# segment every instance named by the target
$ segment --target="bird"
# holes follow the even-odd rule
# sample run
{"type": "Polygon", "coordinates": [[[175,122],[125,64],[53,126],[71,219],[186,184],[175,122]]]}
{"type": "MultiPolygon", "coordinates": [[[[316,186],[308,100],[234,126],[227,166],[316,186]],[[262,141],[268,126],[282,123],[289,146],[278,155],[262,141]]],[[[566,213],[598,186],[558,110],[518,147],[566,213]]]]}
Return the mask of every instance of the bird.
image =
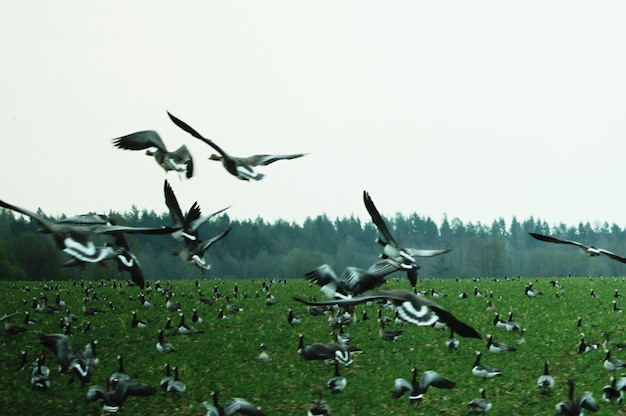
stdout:
{"type": "Polygon", "coordinates": [[[476,355],[475,360],[472,367],[472,374],[483,379],[492,378],[498,376],[502,376],[500,371],[490,366],[485,364],[481,364],[481,358],[482,354],[479,350],[474,354],[476,355]]]}
{"type": "Polygon", "coordinates": [[[419,380],[417,379],[418,371],[415,367],[412,370],[412,380],[408,381],[403,378],[396,378],[394,382],[393,394],[393,398],[397,399],[407,394],[410,403],[419,404],[430,386],[445,389],[451,389],[456,387],[456,383],[442,376],[436,372],[431,370],[422,373],[419,380]]]}
{"type": "Polygon", "coordinates": [[[212,147],[219,155],[212,155],[209,159],[220,161],[227,172],[239,179],[246,181],[253,180],[262,180],[265,175],[253,169],[257,166],[265,166],[280,160],[300,158],[306,154],[301,154],[267,155],[263,154],[250,156],[245,158],[231,156],[227,153],[213,141],[204,137],[186,123],[174,116],[168,112],[170,119],[179,127],[194,137],[202,141],[212,147]]]}
{"type": "Polygon", "coordinates": [[[267,363],[271,363],[272,359],[267,352],[267,344],[263,343],[261,343],[259,347],[261,351],[258,356],[257,358],[261,361],[267,363]]]}
{"type": "Polygon", "coordinates": [[[579,247],[584,254],[589,257],[596,257],[601,255],[605,255],[610,258],[618,261],[622,263],[626,263],[626,258],[618,255],[607,250],[588,245],[582,244],[578,242],[570,240],[564,240],[549,236],[539,234],[535,233],[528,233],[533,237],[541,241],[559,244],[573,245],[574,246],[579,247]]]}
{"type": "Polygon", "coordinates": [[[256,407],[246,400],[241,398],[232,398],[226,402],[226,404],[222,407],[219,403],[219,394],[215,391],[211,393],[212,397],[212,404],[207,401],[203,401],[203,405],[207,411],[206,416],[230,416],[238,413],[250,416],[264,416],[264,414],[256,407]]]}
{"type": "Polygon", "coordinates": [[[468,414],[485,414],[492,409],[492,404],[486,397],[486,393],[484,388],[481,388],[480,391],[481,397],[472,400],[467,404],[468,408],[468,414]]]}
{"type": "Polygon", "coordinates": [[[381,320],[380,324],[379,333],[380,338],[384,341],[395,341],[402,337],[403,333],[403,330],[394,330],[386,329],[385,326],[385,322],[381,320]]]}
{"type": "Polygon", "coordinates": [[[507,321],[501,319],[499,313],[495,312],[493,323],[496,328],[506,328],[507,326],[507,321]]]}
{"type": "Polygon", "coordinates": [[[448,350],[457,350],[460,342],[457,338],[454,337],[454,332],[451,328],[449,338],[445,341],[445,345],[448,350]]]}
{"type": "Polygon", "coordinates": [[[491,334],[487,334],[487,348],[490,352],[497,353],[512,352],[516,351],[516,348],[501,342],[497,342],[493,341],[493,337],[491,334]]]}
{"type": "Polygon", "coordinates": [[[622,370],[626,367],[626,363],[622,360],[614,358],[611,358],[611,351],[607,349],[608,350],[605,350],[606,353],[605,358],[603,361],[603,365],[605,369],[615,372],[615,371],[622,370]]]}
{"type": "Polygon", "coordinates": [[[117,356],[118,366],[118,370],[111,374],[109,378],[109,383],[115,388],[116,384],[122,381],[126,381],[130,379],[130,376],[126,373],[124,365],[124,360],[121,354],[117,356]]]}
{"type": "Polygon", "coordinates": [[[580,335],[581,339],[579,344],[577,348],[577,353],[580,353],[579,354],[588,352],[593,351],[598,349],[598,345],[596,344],[590,344],[586,343],[585,339],[585,335],[586,334],[582,333],[580,335]]]}
{"type": "Polygon", "coordinates": [[[444,249],[427,250],[423,249],[404,248],[399,245],[394,238],[368,192],[363,190],[363,198],[366,209],[382,237],[374,240],[383,247],[383,253],[380,255],[384,258],[388,258],[394,261],[407,271],[407,276],[412,287],[416,288],[418,271],[420,267],[416,261],[415,257],[431,257],[444,254],[452,250],[448,248],[444,249]]]}
{"type": "Polygon", "coordinates": [[[323,393],[321,389],[319,389],[319,398],[312,401],[307,411],[307,416],[331,416],[331,410],[329,405],[323,398],[323,393]]]}
{"type": "Polygon", "coordinates": [[[146,320],[141,320],[137,318],[137,313],[136,311],[132,311],[132,317],[131,326],[134,328],[144,328],[148,326],[148,321],[146,320]]]}
{"type": "Polygon", "coordinates": [[[165,363],[165,376],[161,378],[159,385],[159,386],[162,390],[167,391],[167,388],[170,382],[174,380],[174,378],[171,373],[171,367],[169,363],[165,363]]]}
{"type": "Polygon", "coordinates": [[[512,332],[519,331],[521,328],[518,322],[513,319],[513,315],[512,311],[509,311],[508,315],[508,319],[505,324],[505,327],[508,332],[512,332]]]}
{"type": "Polygon", "coordinates": [[[375,289],[386,282],[386,277],[390,274],[401,269],[400,265],[394,261],[386,259],[375,263],[367,269],[350,266],[345,269],[339,278],[330,265],[324,264],[309,272],[304,275],[309,281],[315,283],[321,287],[321,291],[329,298],[334,298],[336,294],[357,296],[367,291],[375,289]]]}
{"type": "Polygon", "coordinates": [[[525,288],[525,292],[526,296],[532,298],[542,295],[544,294],[540,291],[532,288],[532,282],[530,282],[525,288]]]}
{"type": "Polygon", "coordinates": [[[542,394],[550,394],[555,384],[554,378],[550,375],[549,370],[549,365],[548,361],[544,361],[544,370],[542,375],[538,377],[536,385],[542,394]]]}
{"type": "Polygon", "coordinates": [[[110,391],[96,385],[88,387],[86,395],[87,402],[93,402],[98,401],[102,406],[103,414],[117,415],[121,409],[125,401],[128,396],[150,396],[156,394],[156,388],[137,381],[128,379],[121,381],[114,386],[114,390],[110,391]]]}
{"type": "Polygon", "coordinates": [[[445,323],[457,334],[463,337],[477,338],[481,338],[480,334],[473,328],[467,324],[459,320],[451,313],[446,310],[434,301],[408,291],[398,289],[396,290],[390,290],[376,291],[345,299],[339,299],[317,302],[313,302],[307,301],[298,297],[294,297],[294,300],[309,305],[329,305],[336,304],[340,306],[351,306],[372,301],[381,300],[388,300],[395,306],[402,318],[409,322],[419,326],[429,326],[438,320],[445,323]]]}
{"type": "Polygon", "coordinates": [[[173,346],[173,345],[165,341],[164,337],[164,333],[162,329],[161,328],[158,332],[158,341],[156,345],[156,348],[158,352],[165,353],[169,353],[176,352],[176,350],[173,346]]]}
{"type": "Polygon", "coordinates": [[[186,389],[186,384],[181,381],[179,377],[179,371],[177,366],[174,366],[173,371],[174,369],[174,379],[168,383],[166,391],[170,393],[178,394],[182,394],[186,389]]]}
{"type": "Polygon", "coordinates": [[[71,346],[67,335],[55,333],[49,334],[38,333],[37,336],[42,345],[48,348],[54,352],[59,364],[59,368],[62,373],[68,374],[77,375],[82,384],[90,381],[93,369],[89,362],[83,359],[81,352],[74,350],[71,346]]]}
{"type": "Polygon", "coordinates": [[[147,149],[146,154],[155,158],[156,161],[166,172],[173,171],[183,174],[188,178],[193,177],[193,160],[189,151],[184,144],[174,151],[168,151],[163,141],[157,132],[153,130],[144,130],[113,139],[113,144],[115,147],[127,150],[142,150],[147,149]]]}
{"type": "Polygon", "coordinates": [[[301,318],[295,316],[292,309],[290,307],[288,310],[287,322],[293,327],[294,327],[300,324],[301,322],[301,318]]]}
{"type": "Polygon", "coordinates": [[[582,415],[584,410],[588,410],[592,412],[597,412],[599,409],[591,393],[587,391],[574,400],[574,382],[571,380],[567,380],[566,384],[568,385],[568,396],[567,400],[561,401],[555,406],[556,412],[559,415],[573,416],[582,415]]]}
{"type": "Polygon", "coordinates": [[[186,323],[184,313],[180,312],[182,313],[179,313],[180,319],[180,321],[177,328],[178,332],[178,334],[182,335],[186,335],[203,334],[205,330],[198,329],[186,323]]]}
{"type": "Polygon", "coordinates": [[[624,393],[623,392],[626,388],[626,377],[622,377],[618,379],[613,376],[611,378],[611,384],[603,387],[603,393],[602,397],[604,402],[611,403],[617,403],[622,404],[623,400],[624,393]]]}
{"type": "Polygon", "coordinates": [[[304,345],[304,338],[303,334],[298,334],[298,347],[297,352],[304,360],[323,360],[329,363],[333,363],[335,361],[340,361],[343,365],[348,366],[352,364],[354,354],[360,353],[363,351],[357,347],[335,343],[329,343],[315,342],[309,345],[304,345]]]}
{"type": "Polygon", "coordinates": [[[49,368],[45,364],[45,355],[41,354],[36,361],[36,365],[31,374],[31,384],[35,390],[47,390],[50,386],[49,378],[50,372],[49,368]]]}
{"type": "Polygon", "coordinates": [[[230,227],[210,239],[202,241],[186,241],[183,248],[180,250],[171,250],[171,254],[182,258],[182,259],[198,268],[203,274],[212,267],[207,263],[204,257],[207,250],[214,244],[225,237],[230,233],[232,226],[230,227]]]}
{"type": "Polygon", "coordinates": [[[347,380],[340,374],[339,367],[339,361],[335,360],[334,367],[334,376],[330,378],[327,382],[326,386],[334,393],[338,393],[344,390],[347,384],[347,380]]]}

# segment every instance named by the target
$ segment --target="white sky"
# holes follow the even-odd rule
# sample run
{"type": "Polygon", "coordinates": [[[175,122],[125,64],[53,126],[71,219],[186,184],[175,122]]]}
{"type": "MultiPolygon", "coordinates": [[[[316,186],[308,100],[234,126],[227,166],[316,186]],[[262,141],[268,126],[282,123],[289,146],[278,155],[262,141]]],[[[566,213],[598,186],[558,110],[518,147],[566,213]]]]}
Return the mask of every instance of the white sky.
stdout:
{"type": "Polygon", "coordinates": [[[164,213],[163,180],[168,177],[185,211],[196,199],[206,213],[231,204],[230,217],[298,221],[325,213],[331,218],[356,215],[369,220],[360,194],[367,189],[383,215],[417,212],[440,223],[444,215],[467,222],[536,218],[575,226],[582,221],[626,224],[624,156],[626,152],[626,3],[619,1],[451,1],[443,2],[297,1],[43,1],[4,2],[0,16],[0,135],[4,147],[0,173],[4,179],[0,199],[53,215],[130,210],[132,204],[164,213]],[[309,152],[307,157],[263,167],[266,179],[249,184],[228,175],[218,163],[206,160],[212,149],[183,132],[167,118],[167,109],[232,154],[309,152]],[[186,143],[194,157],[196,175],[188,181],[163,172],[152,159],[139,152],[114,149],[113,138],[146,129],[157,129],[169,149],[186,143]]]}

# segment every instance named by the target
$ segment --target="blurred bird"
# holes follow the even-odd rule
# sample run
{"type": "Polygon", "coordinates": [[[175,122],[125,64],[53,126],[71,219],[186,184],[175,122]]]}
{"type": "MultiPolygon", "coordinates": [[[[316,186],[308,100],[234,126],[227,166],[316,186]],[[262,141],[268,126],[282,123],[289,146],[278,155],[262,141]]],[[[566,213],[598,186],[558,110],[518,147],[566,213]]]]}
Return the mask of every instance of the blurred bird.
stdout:
{"type": "Polygon", "coordinates": [[[397,378],[394,383],[393,398],[396,399],[404,395],[408,396],[410,403],[419,404],[430,386],[445,389],[451,389],[456,387],[456,383],[443,377],[436,372],[431,370],[423,372],[419,380],[417,378],[418,372],[416,368],[412,368],[412,379],[410,382],[402,378],[397,378]]]}
{"type": "Polygon", "coordinates": [[[583,244],[575,241],[558,239],[554,237],[548,236],[543,235],[535,233],[528,233],[533,237],[541,241],[559,244],[573,245],[574,246],[579,247],[584,254],[589,257],[596,257],[601,255],[605,255],[609,257],[614,260],[624,263],[626,263],[626,258],[618,255],[606,250],[583,244]]]}

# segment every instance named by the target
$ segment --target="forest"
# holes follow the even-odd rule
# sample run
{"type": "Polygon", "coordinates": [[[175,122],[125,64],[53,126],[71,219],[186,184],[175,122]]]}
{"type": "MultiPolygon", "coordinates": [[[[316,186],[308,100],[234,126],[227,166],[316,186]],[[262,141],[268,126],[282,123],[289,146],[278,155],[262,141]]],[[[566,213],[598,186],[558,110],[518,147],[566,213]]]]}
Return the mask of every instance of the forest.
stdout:
{"type": "MultiPolygon", "coordinates": [[[[209,249],[205,257],[212,267],[204,273],[170,252],[181,244],[168,235],[128,235],[130,249],[138,258],[146,280],[222,278],[300,278],[307,272],[327,262],[339,274],[348,266],[368,268],[380,253],[381,247],[374,241],[378,234],[373,223],[351,216],[332,220],[323,214],[307,219],[301,224],[280,220],[270,223],[261,219],[233,220],[224,213],[203,226],[200,233],[202,238],[209,238],[232,226],[230,234],[209,249]]],[[[400,214],[385,219],[399,244],[405,247],[428,249],[435,248],[451,248],[450,252],[440,256],[420,259],[419,277],[438,278],[581,276],[623,276],[626,265],[603,256],[596,258],[587,258],[574,246],[546,243],[534,239],[527,233],[536,232],[599,247],[621,255],[626,254],[626,231],[617,225],[581,223],[575,226],[563,224],[552,225],[533,217],[520,221],[513,217],[508,223],[500,217],[489,224],[464,222],[457,218],[449,220],[445,215],[439,225],[430,218],[413,213],[407,216],[400,214]]],[[[63,266],[68,257],[56,247],[51,236],[39,233],[37,222],[5,209],[0,209],[0,280],[57,280],[76,279],[95,280],[107,278],[129,279],[127,275],[120,275],[114,262],[107,268],[90,265],[83,268],[63,266]]],[[[153,211],[141,210],[134,206],[127,213],[111,212],[107,214],[119,224],[140,227],[171,226],[169,213],[158,214],[153,211]]]]}

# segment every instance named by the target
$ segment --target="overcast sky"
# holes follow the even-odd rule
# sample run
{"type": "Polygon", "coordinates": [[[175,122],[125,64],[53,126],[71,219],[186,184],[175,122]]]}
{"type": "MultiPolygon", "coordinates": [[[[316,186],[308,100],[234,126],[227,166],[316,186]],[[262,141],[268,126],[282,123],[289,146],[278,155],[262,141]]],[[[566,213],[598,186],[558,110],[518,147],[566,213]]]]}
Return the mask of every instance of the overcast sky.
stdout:
{"type": "Polygon", "coordinates": [[[354,215],[369,220],[362,201],[362,190],[368,190],[383,215],[418,213],[439,223],[445,215],[467,222],[537,218],[553,223],[607,222],[626,227],[625,167],[626,151],[626,3],[567,1],[412,1],[380,2],[358,1],[159,1],[53,2],[40,0],[4,2],[0,16],[0,133],[3,145],[0,173],[4,179],[0,199],[30,209],[40,208],[51,215],[130,210],[132,205],[164,213],[163,180],[169,179],[184,211],[196,200],[207,213],[231,204],[230,217],[298,221],[325,213],[331,218],[354,215]],[[206,160],[213,150],[173,125],[165,111],[171,112],[234,155],[307,152],[307,157],[264,167],[265,180],[248,184],[231,176],[216,162],[206,160]],[[186,144],[194,157],[196,175],[189,180],[163,171],[145,152],[116,149],[111,139],[147,128],[157,130],[170,149],[186,144]]]}

